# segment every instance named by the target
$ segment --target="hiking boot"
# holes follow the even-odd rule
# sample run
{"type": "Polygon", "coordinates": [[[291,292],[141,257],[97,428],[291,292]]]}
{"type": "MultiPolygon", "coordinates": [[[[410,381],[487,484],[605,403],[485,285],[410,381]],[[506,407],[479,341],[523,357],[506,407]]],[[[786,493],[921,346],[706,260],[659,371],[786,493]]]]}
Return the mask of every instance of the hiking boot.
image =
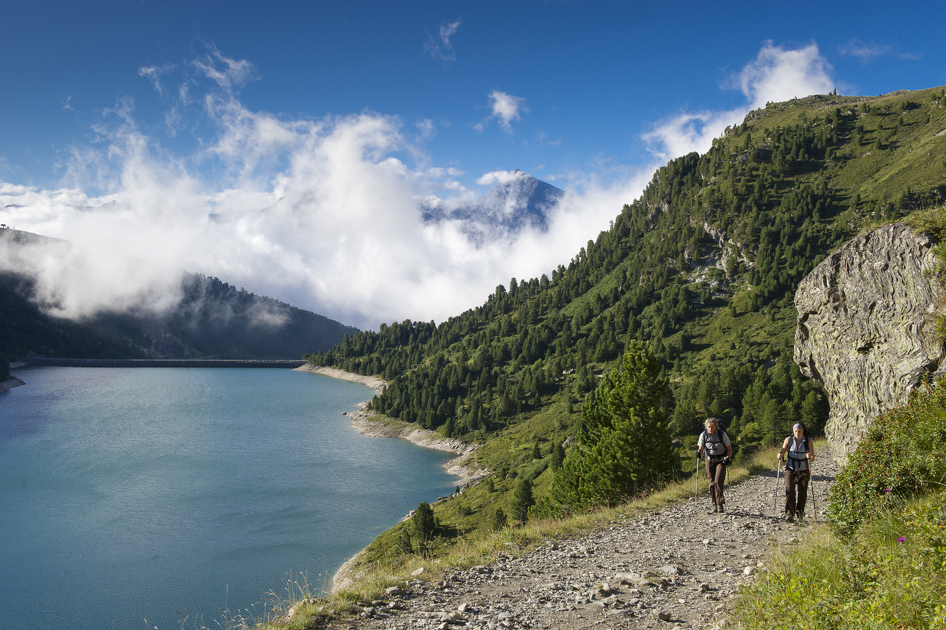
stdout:
{"type": "Polygon", "coordinates": [[[797,520],[800,522],[805,520],[805,516],[804,512],[798,512],[797,515],[797,520]]]}
{"type": "Polygon", "coordinates": [[[723,513],[725,512],[725,508],[724,504],[719,504],[718,507],[718,511],[719,513],[723,513]]]}
{"type": "Polygon", "coordinates": [[[706,513],[710,514],[714,514],[718,512],[718,508],[715,504],[711,507],[713,508],[706,513]]]}
{"type": "Polygon", "coordinates": [[[794,515],[790,513],[786,513],[784,517],[785,521],[790,523],[794,522],[794,515]]]}

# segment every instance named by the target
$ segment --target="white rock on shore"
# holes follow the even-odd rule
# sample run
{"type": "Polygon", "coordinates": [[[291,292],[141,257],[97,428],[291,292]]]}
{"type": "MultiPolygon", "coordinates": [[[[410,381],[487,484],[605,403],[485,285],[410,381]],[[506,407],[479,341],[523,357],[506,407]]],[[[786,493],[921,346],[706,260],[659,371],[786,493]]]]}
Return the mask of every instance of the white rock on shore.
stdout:
{"type": "Polygon", "coordinates": [[[10,378],[2,381],[0,381],[0,393],[5,392],[15,387],[25,385],[25,382],[20,379],[15,377],[10,378]]]}
{"type": "Polygon", "coordinates": [[[330,377],[351,382],[361,383],[375,390],[376,394],[381,394],[387,384],[384,380],[374,376],[365,376],[348,372],[340,369],[322,366],[315,366],[307,364],[295,369],[295,371],[299,371],[319,374],[330,377]]]}

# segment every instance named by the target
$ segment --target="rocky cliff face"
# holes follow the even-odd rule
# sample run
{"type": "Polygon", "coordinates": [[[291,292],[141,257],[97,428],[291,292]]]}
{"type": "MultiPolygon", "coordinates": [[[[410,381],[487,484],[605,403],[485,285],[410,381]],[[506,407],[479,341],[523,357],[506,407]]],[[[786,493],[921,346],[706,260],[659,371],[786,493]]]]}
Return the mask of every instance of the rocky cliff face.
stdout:
{"type": "Polygon", "coordinates": [[[944,357],[943,344],[936,333],[933,312],[944,291],[932,273],[936,262],[932,250],[937,241],[928,235],[916,235],[904,224],[893,224],[878,229],[850,241],[816,267],[799,285],[795,298],[798,320],[793,357],[804,373],[823,384],[830,403],[830,413],[826,433],[837,456],[842,459],[854,448],[876,416],[907,401],[910,391],[919,384],[925,375],[939,369],[944,357]]]}

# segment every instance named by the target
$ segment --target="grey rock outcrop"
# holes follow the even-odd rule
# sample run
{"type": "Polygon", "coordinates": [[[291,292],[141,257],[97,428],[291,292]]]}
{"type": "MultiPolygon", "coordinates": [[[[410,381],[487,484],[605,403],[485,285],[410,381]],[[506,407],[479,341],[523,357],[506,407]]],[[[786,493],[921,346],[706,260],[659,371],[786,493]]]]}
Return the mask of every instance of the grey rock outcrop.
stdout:
{"type": "Polygon", "coordinates": [[[818,265],[799,285],[795,298],[798,317],[793,357],[803,373],[823,383],[830,404],[830,413],[825,432],[836,455],[843,459],[857,444],[876,416],[907,401],[910,393],[928,373],[937,371],[944,357],[943,344],[936,333],[933,315],[944,292],[933,272],[937,264],[932,250],[937,241],[927,234],[915,235],[912,229],[902,224],[892,224],[853,239],[818,265]]]}

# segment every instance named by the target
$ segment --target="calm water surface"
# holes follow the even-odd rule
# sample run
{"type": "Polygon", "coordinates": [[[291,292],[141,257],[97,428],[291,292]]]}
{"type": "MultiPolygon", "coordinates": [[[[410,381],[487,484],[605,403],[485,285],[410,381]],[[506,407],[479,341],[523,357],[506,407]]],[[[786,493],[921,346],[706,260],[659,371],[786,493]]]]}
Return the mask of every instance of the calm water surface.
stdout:
{"type": "Polygon", "coordinates": [[[316,592],[341,564],[420,503],[449,492],[457,481],[440,467],[450,456],[397,440],[368,438],[355,432],[342,414],[373,394],[367,387],[312,374],[275,369],[120,369],[32,367],[12,371],[28,384],[0,395],[0,628],[50,627],[81,630],[219,627],[225,617],[262,615],[270,591],[286,597],[288,583],[303,576],[316,592]]]}

